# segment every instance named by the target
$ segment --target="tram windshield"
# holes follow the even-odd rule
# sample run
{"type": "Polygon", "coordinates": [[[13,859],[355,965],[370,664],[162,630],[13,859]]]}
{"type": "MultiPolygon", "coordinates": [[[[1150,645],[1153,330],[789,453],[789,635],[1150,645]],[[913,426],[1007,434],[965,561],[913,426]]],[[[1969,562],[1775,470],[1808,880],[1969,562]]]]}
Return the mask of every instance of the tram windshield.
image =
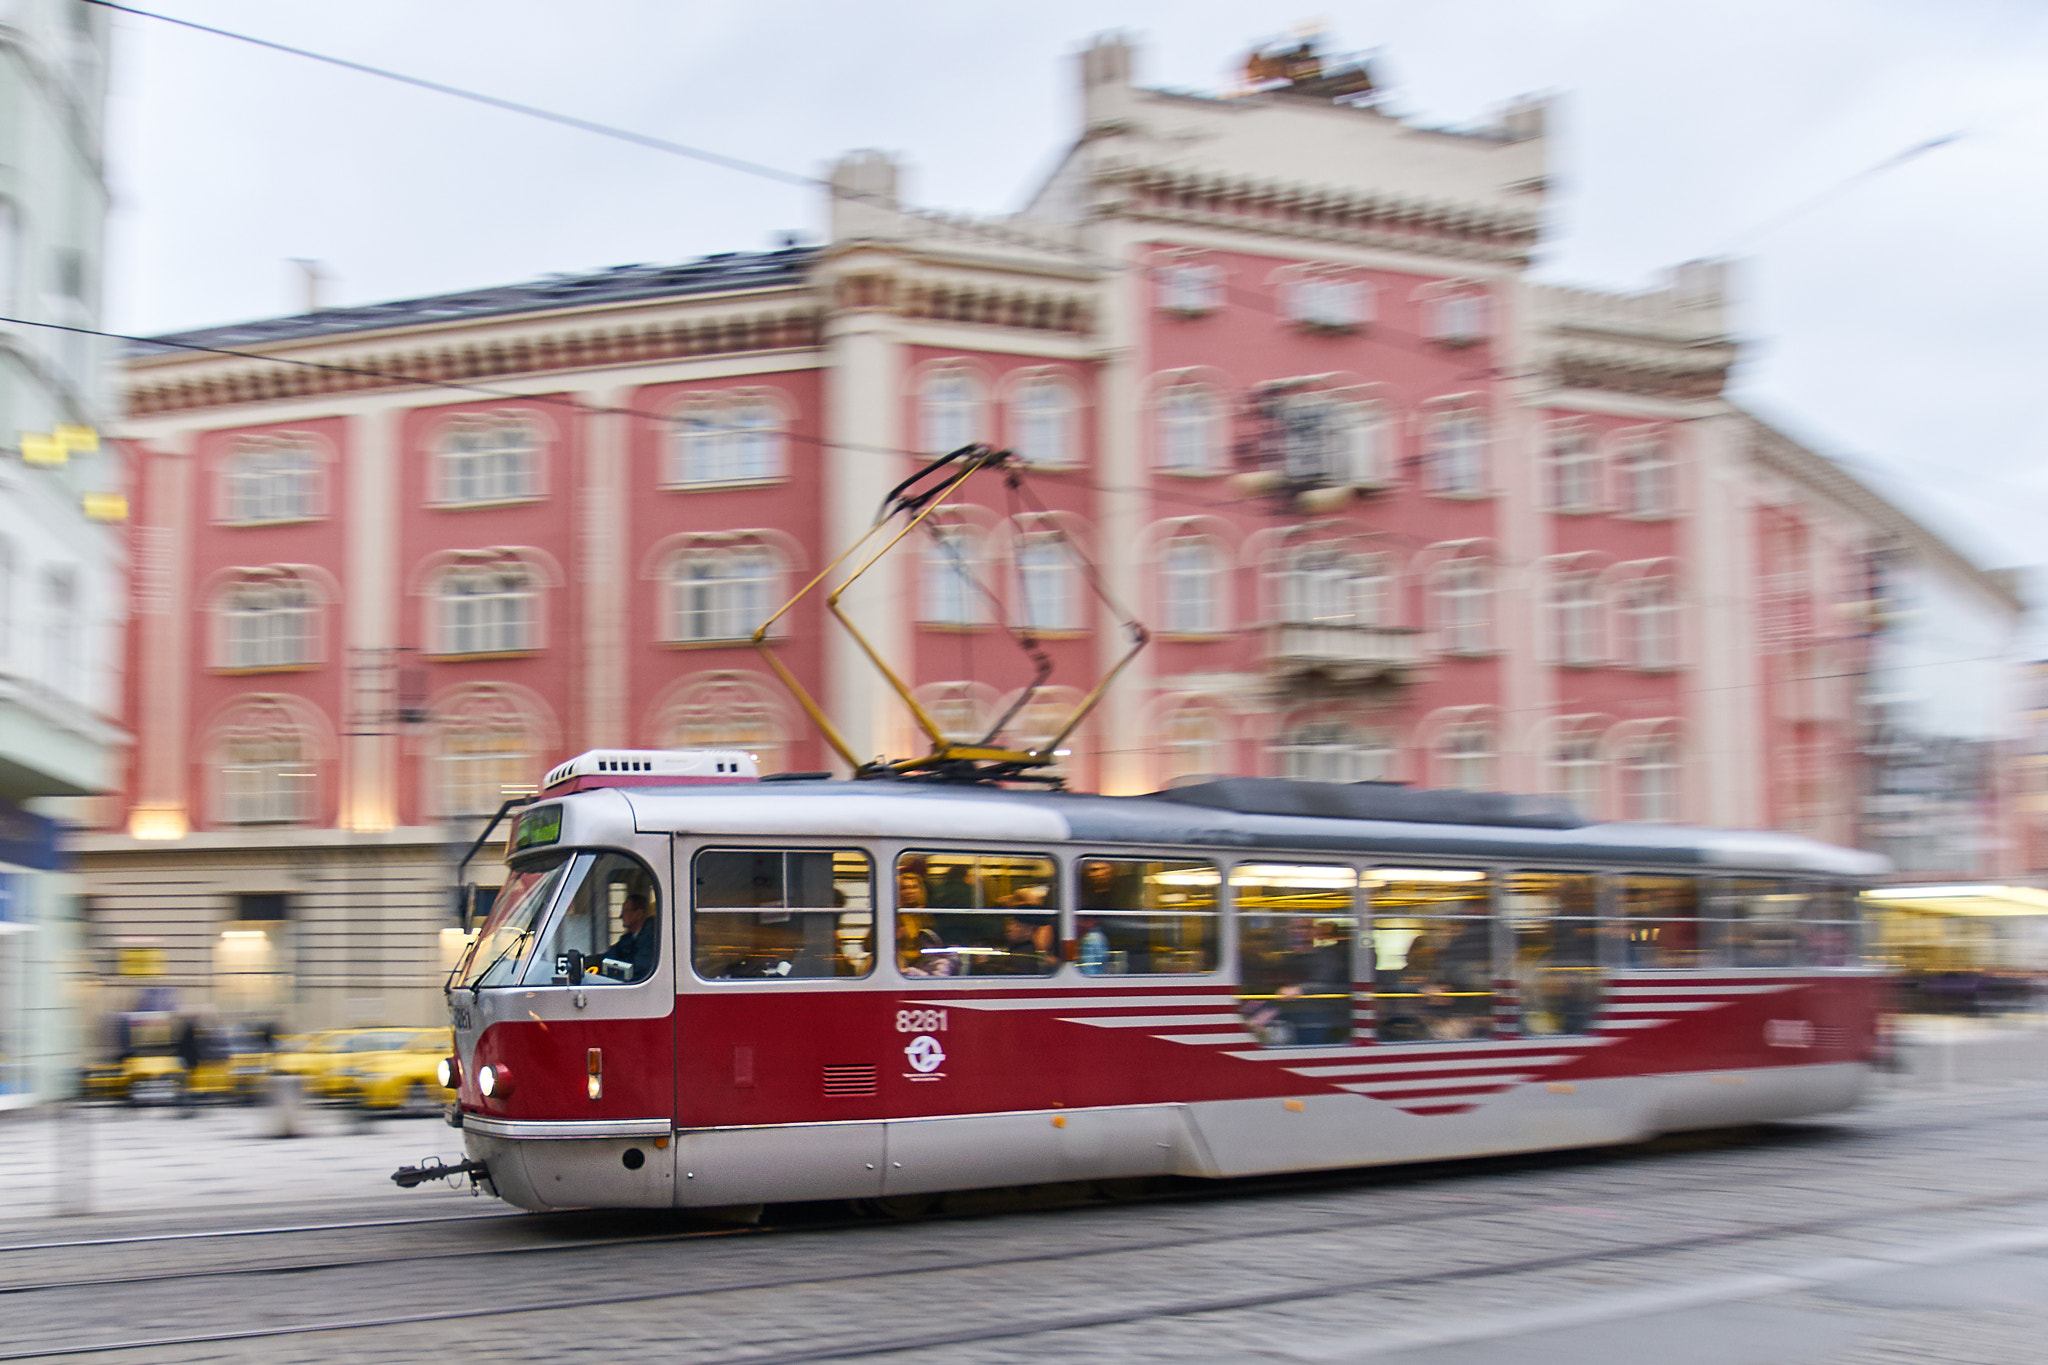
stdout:
{"type": "Polygon", "coordinates": [[[536,930],[572,857],[571,851],[563,850],[523,864],[513,870],[496,898],[493,909],[464,963],[455,984],[473,987],[514,984],[531,947],[536,930]]]}

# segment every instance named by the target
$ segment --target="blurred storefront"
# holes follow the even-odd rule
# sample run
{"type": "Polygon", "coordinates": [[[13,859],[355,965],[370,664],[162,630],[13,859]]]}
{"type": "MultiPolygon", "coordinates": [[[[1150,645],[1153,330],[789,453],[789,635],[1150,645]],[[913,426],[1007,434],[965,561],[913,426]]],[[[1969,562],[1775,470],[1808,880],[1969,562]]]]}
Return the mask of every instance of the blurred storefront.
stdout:
{"type": "Polygon", "coordinates": [[[1993,1013],[2041,1006],[2043,985],[2048,985],[2048,892],[2034,887],[1971,883],[1892,886],[1866,892],[1875,951],[1902,981],[1901,1006],[1910,1010],[1950,1013],[1993,1013]]]}

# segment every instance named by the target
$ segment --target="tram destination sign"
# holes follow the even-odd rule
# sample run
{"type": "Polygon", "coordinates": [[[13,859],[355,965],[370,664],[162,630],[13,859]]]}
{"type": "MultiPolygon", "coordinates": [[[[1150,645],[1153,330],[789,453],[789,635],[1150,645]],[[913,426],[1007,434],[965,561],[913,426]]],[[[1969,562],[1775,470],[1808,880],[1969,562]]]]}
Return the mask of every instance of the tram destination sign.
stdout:
{"type": "Polygon", "coordinates": [[[517,852],[558,842],[561,836],[562,820],[562,808],[558,803],[530,810],[519,817],[514,828],[513,851],[517,852]]]}

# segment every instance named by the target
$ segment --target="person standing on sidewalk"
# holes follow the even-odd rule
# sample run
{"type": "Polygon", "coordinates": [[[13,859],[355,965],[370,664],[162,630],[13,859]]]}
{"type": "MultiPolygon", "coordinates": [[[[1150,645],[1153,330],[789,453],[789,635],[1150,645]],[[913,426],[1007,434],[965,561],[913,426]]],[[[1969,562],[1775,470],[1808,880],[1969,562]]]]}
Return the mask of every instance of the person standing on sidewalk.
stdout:
{"type": "Polygon", "coordinates": [[[180,1093],[180,1117],[191,1117],[195,1101],[193,1085],[203,1053],[200,1033],[196,1018],[187,1015],[181,1022],[175,1045],[176,1053],[184,1069],[183,1084],[180,1093]]]}

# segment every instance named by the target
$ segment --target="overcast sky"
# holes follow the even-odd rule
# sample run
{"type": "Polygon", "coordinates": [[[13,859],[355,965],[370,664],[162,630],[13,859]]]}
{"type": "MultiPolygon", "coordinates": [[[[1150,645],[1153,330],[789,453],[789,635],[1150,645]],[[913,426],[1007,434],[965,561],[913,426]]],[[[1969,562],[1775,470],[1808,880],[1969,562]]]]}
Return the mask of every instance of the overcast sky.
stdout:
{"type": "MultiPolygon", "coordinates": [[[[2048,561],[2048,437],[2039,418],[2048,208],[2048,4],[2032,0],[1391,0],[1285,10],[1247,0],[1043,0],[1029,5],[510,0],[160,0],[164,12],[539,104],[804,173],[855,147],[886,147],[907,157],[918,203],[986,213],[1014,210],[1076,130],[1071,53],[1094,32],[1116,26],[1138,38],[1140,83],[1211,92],[1226,88],[1246,47],[1299,18],[1323,20],[1332,49],[1375,51],[1399,112],[1432,124],[1473,124],[1515,94],[1547,90],[1563,97],[1550,142],[1557,185],[1542,276],[1599,287],[1642,288],[1673,262],[1730,253],[1740,262],[1738,329],[1749,344],[1738,395],[1881,487],[1988,566],[2048,561]],[[1963,136],[1875,175],[1853,178],[1932,138],[1963,136]]],[[[116,330],[155,332],[298,311],[295,256],[325,263],[329,302],[348,304],[769,245],[782,230],[820,231],[818,195],[117,13],[107,319],[116,330]]]]}

